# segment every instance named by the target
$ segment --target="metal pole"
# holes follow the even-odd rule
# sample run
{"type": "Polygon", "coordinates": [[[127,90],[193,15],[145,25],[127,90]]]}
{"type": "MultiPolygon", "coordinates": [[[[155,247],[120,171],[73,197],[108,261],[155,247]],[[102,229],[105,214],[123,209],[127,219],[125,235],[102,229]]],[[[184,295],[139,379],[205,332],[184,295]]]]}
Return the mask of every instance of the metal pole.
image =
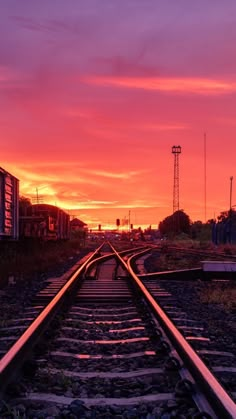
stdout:
{"type": "Polygon", "coordinates": [[[233,176],[231,176],[230,179],[230,211],[232,208],[232,188],[233,176]]]}
{"type": "Polygon", "coordinates": [[[205,224],[206,222],[206,133],[204,133],[204,212],[205,224]]]}
{"type": "Polygon", "coordinates": [[[230,179],[230,201],[229,218],[229,243],[232,243],[232,188],[233,176],[231,176],[230,179]]]}

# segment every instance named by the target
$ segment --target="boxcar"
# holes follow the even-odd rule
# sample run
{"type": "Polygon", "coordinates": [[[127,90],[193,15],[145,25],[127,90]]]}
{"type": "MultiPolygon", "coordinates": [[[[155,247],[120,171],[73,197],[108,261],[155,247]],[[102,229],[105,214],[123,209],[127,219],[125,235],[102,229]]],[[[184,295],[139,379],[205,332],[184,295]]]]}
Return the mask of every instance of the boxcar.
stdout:
{"type": "Polygon", "coordinates": [[[70,231],[69,216],[66,212],[59,208],[55,206],[47,204],[32,204],[27,209],[27,216],[20,216],[20,238],[37,238],[43,240],[64,240],[69,239],[70,231]]]}
{"type": "Polygon", "coordinates": [[[19,236],[19,180],[4,169],[0,167],[0,240],[17,240],[19,236]]]}

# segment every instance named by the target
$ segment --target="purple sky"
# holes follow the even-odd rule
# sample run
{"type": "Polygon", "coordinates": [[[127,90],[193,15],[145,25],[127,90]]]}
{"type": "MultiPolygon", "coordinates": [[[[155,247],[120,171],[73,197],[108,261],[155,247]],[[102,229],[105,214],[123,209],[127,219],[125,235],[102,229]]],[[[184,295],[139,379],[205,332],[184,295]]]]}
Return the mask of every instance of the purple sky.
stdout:
{"type": "Polygon", "coordinates": [[[1,166],[19,178],[22,195],[34,197],[36,188],[40,190],[46,202],[73,209],[76,215],[91,225],[113,223],[117,217],[126,217],[130,209],[138,224],[155,225],[172,211],[173,177],[173,158],[170,147],[180,144],[183,151],[180,161],[180,206],[195,220],[204,218],[203,133],[207,132],[207,218],[211,218],[229,205],[229,177],[234,176],[236,145],[235,136],[236,82],[236,1],[204,0],[196,2],[144,0],[96,1],[61,0],[49,1],[1,0],[0,5],[0,88],[1,166]]]}

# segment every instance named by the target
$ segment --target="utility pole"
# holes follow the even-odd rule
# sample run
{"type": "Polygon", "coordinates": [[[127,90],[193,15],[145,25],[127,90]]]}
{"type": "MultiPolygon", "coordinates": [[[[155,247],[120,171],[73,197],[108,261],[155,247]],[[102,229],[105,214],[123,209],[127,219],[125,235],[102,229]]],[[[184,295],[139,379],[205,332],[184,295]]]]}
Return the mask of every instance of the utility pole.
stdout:
{"type": "Polygon", "coordinates": [[[39,193],[39,189],[42,189],[46,187],[44,186],[43,186],[39,188],[37,186],[36,189],[36,197],[33,197],[32,200],[33,203],[39,204],[43,203],[44,200],[42,194],[40,197],[39,193]]]}
{"type": "Polygon", "coordinates": [[[232,209],[232,188],[233,176],[231,176],[230,179],[230,212],[232,209]]]}
{"type": "Polygon", "coordinates": [[[231,176],[230,179],[230,200],[229,217],[229,243],[232,243],[232,190],[233,176],[231,176]]]}
{"type": "Polygon", "coordinates": [[[206,133],[204,133],[204,212],[205,224],[206,222],[206,177],[207,179],[206,174],[206,133]]]}
{"type": "Polygon", "coordinates": [[[173,213],[175,213],[177,211],[179,211],[179,156],[181,153],[181,146],[173,146],[172,149],[172,153],[174,156],[174,177],[173,196],[173,213]]]}

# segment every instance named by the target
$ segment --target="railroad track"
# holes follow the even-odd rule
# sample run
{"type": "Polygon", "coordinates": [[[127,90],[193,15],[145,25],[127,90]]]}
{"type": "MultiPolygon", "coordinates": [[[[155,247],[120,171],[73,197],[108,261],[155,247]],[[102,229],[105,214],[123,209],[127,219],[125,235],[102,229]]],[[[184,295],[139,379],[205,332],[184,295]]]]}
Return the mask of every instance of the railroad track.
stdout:
{"type": "Polygon", "coordinates": [[[143,418],[180,417],[231,418],[236,416],[235,404],[215,380],[206,366],[199,364],[197,356],[193,351],[186,355],[186,341],[179,332],[163,314],[151,295],[133,272],[128,262],[109,245],[105,244],[96,251],[101,255],[92,262],[93,254],[66,283],[49,303],[20,338],[0,361],[0,388],[5,402],[2,406],[1,417],[16,413],[20,417],[54,417],[59,418],[76,417],[87,418],[132,417],[143,418]]]}
{"type": "MultiPolygon", "coordinates": [[[[200,309],[196,305],[202,306],[196,299],[196,292],[193,287],[198,286],[194,281],[174,281],[162,280],[161,283],[156,280],[148,279],[143,281],[149,291],[171,320],[181,332],[187,341],[198,354],[211,371],[230,394],[230,396],[236,401],[236,369],[235,365],[236,359],[234,340],[235,336],[231,336],[232,332],[232,328],[224,321],[225,329],[222,330],[220,314],[216,315],[216,308],[212,314],[208,307],[200,309]]],[[[211,283],[211,289],[214,289],[214,283],[211,283]]]]}
{"type": "MultiPolygon", "coordinates": [[[[213,250],[208,249],[202,250],[204,249],[199,249],[189,248],[178,246],[173,246],[169,244],[167,244],[165,249],[169,251],[167,252],[179,252],[184,254],[185,255],[199,255],[202,257],[212,258],[217,258],[217,260],[222,260],[226,259],[228,260],[232,260],[232,261],[236,259],[236,255],[234,254],[229,253],[225,252],[220,252],[217,248],[213,250]]],[[[154,250],[155,249],[160,249],[165,248],[165,245],[164,243],[164,246],[160,245],[152,246],[154,250]]]]}

